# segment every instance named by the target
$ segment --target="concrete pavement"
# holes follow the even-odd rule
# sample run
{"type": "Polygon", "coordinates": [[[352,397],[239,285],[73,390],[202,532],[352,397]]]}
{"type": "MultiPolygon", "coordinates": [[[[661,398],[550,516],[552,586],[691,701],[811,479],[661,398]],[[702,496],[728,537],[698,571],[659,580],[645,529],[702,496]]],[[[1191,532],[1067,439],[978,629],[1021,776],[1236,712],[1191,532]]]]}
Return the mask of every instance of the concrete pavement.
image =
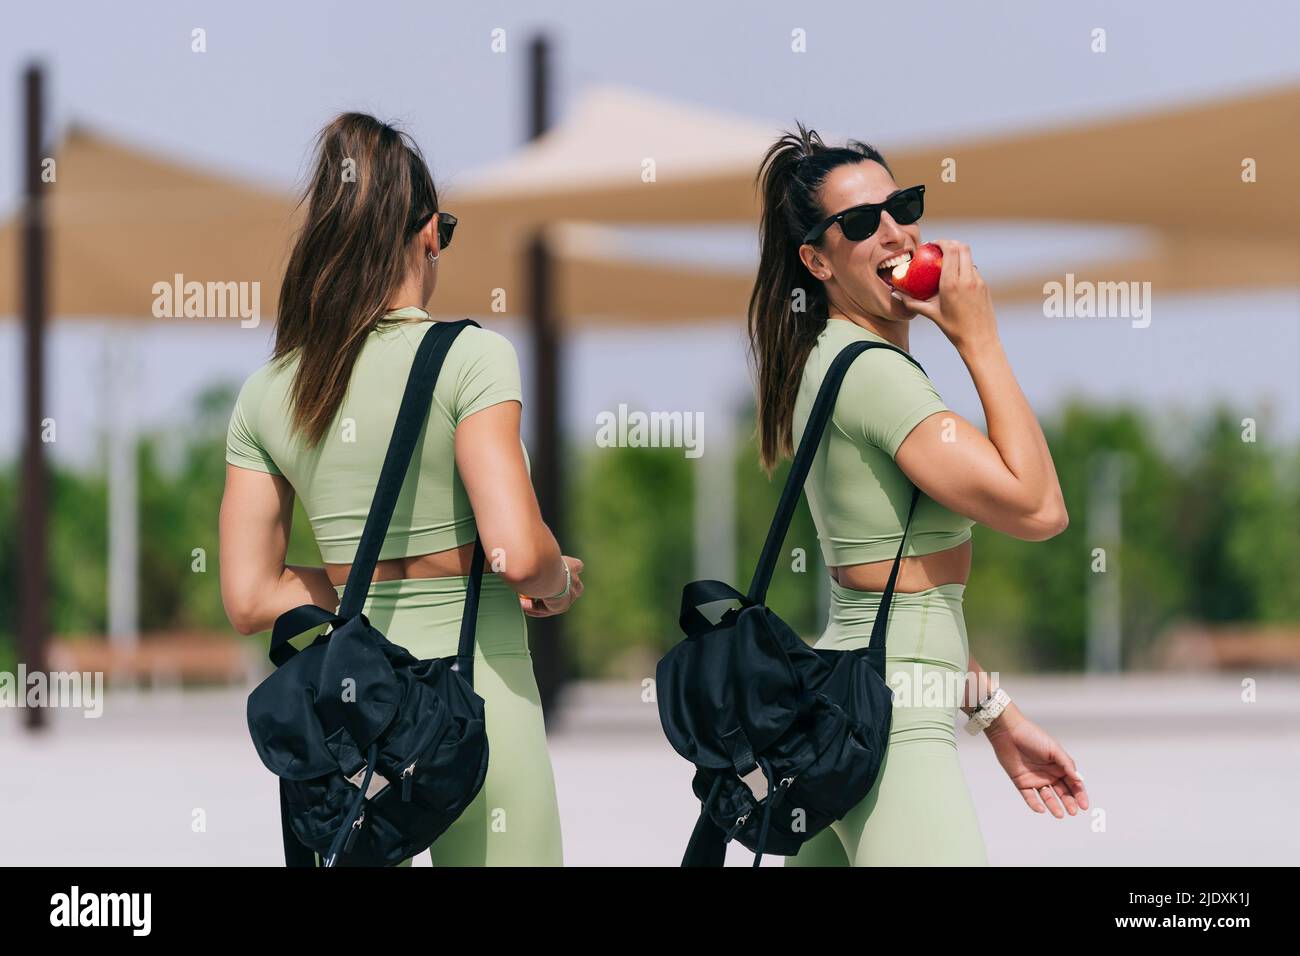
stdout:
{"type": "MultiPolygon", "coordinates": [[[[1300,789],[1300,676],[1259,674],[1255,679],[1255,702],[1244,702],[1241,676],[1021,677],[1003,674],[1002,681],[1025,713],[1052,734],[1076,760],[1093,802],[1093,813],[1060,820],[1028,811],[983,740],[959,732],[959,750],[994,865],[1292,865],[1300,850],[1293,795],[1300,789]]],[[[26,734],[16,710],[0,710],[0,809],[0,863],[43,865],[278,865],[281,861],[275,780],[260,764],[249,740],[243,712],[247,688],[213,690],[109,691],[102,718],[86,719],[74,710],[57,710],[46,734],[26,734]]],[[[691,769],[662,739],[655,709],[635,684],[580,684],[569,691],[568,708],[551,737],[568,865],[677,865],[698,810],[689,788],[691,769]]],[[[737,847],[728,862],[745,866],[749,856],[737,847]]]]}

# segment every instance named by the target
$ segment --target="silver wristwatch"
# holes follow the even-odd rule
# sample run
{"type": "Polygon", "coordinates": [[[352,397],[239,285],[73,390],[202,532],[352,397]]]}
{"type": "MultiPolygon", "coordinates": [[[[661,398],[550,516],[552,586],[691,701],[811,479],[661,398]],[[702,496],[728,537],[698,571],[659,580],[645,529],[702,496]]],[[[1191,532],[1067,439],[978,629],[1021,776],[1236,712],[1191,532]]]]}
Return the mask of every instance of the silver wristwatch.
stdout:
{"type": "Polygon", "coordinates": [[[565,573],[565,585],[561,591],[551,596],[540,598],[540,600],[547,601],[551,601],[560,599],[568,595],[570,590],[572,577],[571,570],[567,562],[562,557],[562,563],[565,573]]]}

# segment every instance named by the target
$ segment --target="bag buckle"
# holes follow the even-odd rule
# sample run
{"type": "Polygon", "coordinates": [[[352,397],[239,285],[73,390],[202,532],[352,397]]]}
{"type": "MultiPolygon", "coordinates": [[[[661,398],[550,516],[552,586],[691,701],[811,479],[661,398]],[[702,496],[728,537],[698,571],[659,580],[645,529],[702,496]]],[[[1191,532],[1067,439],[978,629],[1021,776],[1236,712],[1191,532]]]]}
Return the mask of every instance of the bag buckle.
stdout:
{"type": "Polygon", "coordinates": [[[767,797],[769,786],[769,782],[761,767],[756,765],[752,770],[745,774],[740,776],[741,781],[749,788],[756,801],[760,802],[767,797]]]}
{"type": "MultiPolygon", "coordinates": [[[[371,776],[371,781],[366,793],[366,800],[372,799],[389,786],[389,780],[376,772],[371,776]]],[[[368,765],[363,764],[357,772],[350,776],[346,777],[347,782],[359,790],[362,785],[368,765]]]]}

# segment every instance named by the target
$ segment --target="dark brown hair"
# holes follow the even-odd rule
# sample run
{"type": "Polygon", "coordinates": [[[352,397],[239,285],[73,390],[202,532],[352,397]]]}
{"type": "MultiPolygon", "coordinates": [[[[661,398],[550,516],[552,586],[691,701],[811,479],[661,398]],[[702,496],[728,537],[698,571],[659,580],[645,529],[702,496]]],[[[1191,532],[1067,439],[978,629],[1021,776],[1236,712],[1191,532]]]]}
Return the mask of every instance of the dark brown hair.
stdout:
{"type": "Polygon", "coordinates": [[[797,123],[798,133],[787,132],[767,151],[756,178],[761,192],[760,261],[748,308],[749,349],[756,373],[760,462],[769,476],[782,457],[792,456],[792,414],[805,362],[828,319],[828,304],[824,285],[806,269],[798,253],[805,234],[830,214],[822,208],[817,194],[830,172],[840,165],[872,160],[891,170],[876,148],[852,139],[843,147],[827,147],[815,131],[797,123]],[[802,291],[802,309],[796,308],[795,295],[802,291]]]}
{"type": "Polygon", "coordinates": [[[306,218],[289,259],[279,297],[274,354],[276,361],[296,355],[299,360],[290,388],[292,426],[314,446],[324,438],[345,397],[351,372],[368,334],[383,318],[391,295],[403,282],[408,263],[408,242],[439,208],[431,174],[417,146],[407,135],[365,113],[343,113],[319,133],[314,170],[302,200],[307,203],[306,218]]]}

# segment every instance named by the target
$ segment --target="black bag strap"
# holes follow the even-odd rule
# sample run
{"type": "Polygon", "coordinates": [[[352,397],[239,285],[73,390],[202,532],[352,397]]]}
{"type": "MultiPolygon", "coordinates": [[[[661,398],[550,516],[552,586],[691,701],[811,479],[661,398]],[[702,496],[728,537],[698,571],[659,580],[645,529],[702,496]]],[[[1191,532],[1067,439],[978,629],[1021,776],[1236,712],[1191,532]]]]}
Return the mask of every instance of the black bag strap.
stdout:
{"type": "MultiPolygon", "coordinates": [[[[348,577],[337,616],[345,620],[358,616],[362,610],[389,525],[419,437],[431,407],[434,388],[451,345],[463,330],[478,323],[466,319],[455,322],[433,322],[422,339],[413,362],[357,552],[348,577]]],[[[481,541],[476,537],[461,625],[456,667],[472,685],[472,666],[477,614],[485,556],[481,541]]]]}
{"type": "Polygon", "coordinates": [[[711,630],[717,627],[725,611],[718,605],[734,603],[742,607],[747,605],[747,598],[732,586],[717,580],[698,580],[684,586],[679,615],[679,626],[684,633],[693,637],[711,630]],[[717,613],[711,618],[702,609],[711,605],[717,613]]]}
{"type": "Polygon", "coordinates": [[[481,585],[485,562],[485,554],[481,539],[476,536],[475,547],[471,563],[471,571],[467,585],[455,670],[459,671],[469,684],[473,686],[473,664],[477,614],[481,589],[481,585]]]}
{"type": "Polygon", "coordinates": [[[428,416],[435,384],[452,343],[465,328],[478,323],[466,319],[451,323],[433,322],[422,339],[412,365],[389,444],[357,551],[345,587],[338,613],[343,619],[350,619],[361,613],[376,565],[420,433],[428,416]]]}
{"type": "Polygon", "coordinates": [[[902,538],[874,620],[871,634],[865,656],[876,672],[885,680],[886,632],[888,617],[907,534],[920,494],[919,489],[914,486],[902,538]]]}
{"type": "MultiPolygon", "coordinates": [[[[875,348],[887,348],[902,355],[924,373],[923,367],[907,352],[884,342],[858,341],[844,347],[832,362],[818,390],[746,597],[750,604],[764,604],[774,570],[805,482],[826,427],[832,415],[841,385],[849,367],[861,354],[875,348]]],[[[883,673],[885,624],[907,535],[920,492],[914,485],[908,513],[899,547],[873,627],[868,654],[878,672],[883,673]]]]}
{"type": "Polygon", "coordinates": [[[274,621],[269,653],[270,659],[277,667],[281,666],[298,651],[289,643],[292,638],[312,628],[327,624],[340,627],[346,620],[340,616],[316,605],[302,605],[283,613],[274,621]]]}

